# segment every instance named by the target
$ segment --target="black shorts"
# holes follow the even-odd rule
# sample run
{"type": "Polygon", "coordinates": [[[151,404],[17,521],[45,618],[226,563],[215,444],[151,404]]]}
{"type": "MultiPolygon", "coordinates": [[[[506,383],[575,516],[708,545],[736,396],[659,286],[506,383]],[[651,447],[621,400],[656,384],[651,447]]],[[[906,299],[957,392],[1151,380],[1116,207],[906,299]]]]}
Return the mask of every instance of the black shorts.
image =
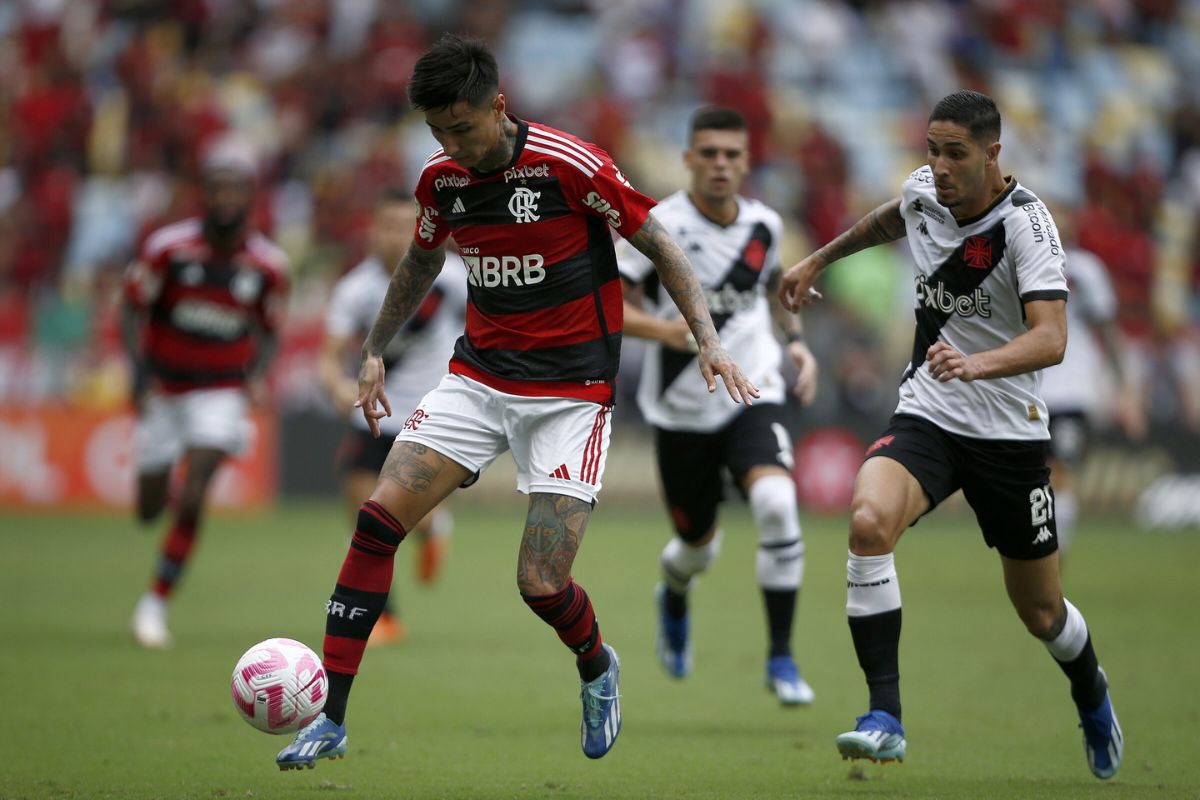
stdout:
{"type": "Polygon", "coordinates": [[[724,499],[722,470],[727,469],[739,488],[748,470],[758,466],[778,466],[791,473],[793,461],[791,437],[784,424],[784,408],[776,403],[760,403],[746,408],[722,429],[711,432],[675,431],[655,428],[657,458],[664,498],[676,531],[681,538],[688,542],[702,539],[715,523],[718,504],[724,499]]]}
{"type": "Polygon", "coordinates": [[[1028,560],[1044,557],[1059,549],[1047,463],[1047,442],[1036,440],[984,440],[949,433],[923,418],[898,414],[893,417],[888,429],[868,450],[867,457],[886,456],[902,464],[917,480],[929,498],[931,510],[960,488],[975,514],[987,544],[1008,558],[1028,560]]]}
{"type": "Polygon", "coordinates": [[[1049,452],[1052,457],[1072,467],[1077,467],[1081,464],[1087,452],[1091,437],[1091,428],[1083,411],[1051,411],[1049,415],[1049,428],[1051,436],[1049,448],[1049,452]]]}
{"type": "Polygon", "coordinates": [[[335,461],[335,467],[339,477],[350,471],[367,471],[377,474],[381,471],[394,442],[394,436],[384,434],[377,438],[373,437],[369,430],[353,428],[345,433],[339,445],[335,461]]]}

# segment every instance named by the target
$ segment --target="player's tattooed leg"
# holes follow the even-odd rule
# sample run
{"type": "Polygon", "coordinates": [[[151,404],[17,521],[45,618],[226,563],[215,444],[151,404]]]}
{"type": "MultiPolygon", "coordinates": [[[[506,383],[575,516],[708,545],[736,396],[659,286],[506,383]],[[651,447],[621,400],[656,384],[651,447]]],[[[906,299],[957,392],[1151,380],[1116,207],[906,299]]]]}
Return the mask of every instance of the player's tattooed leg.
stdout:
{"type": "Polygon", "coordinates": [[[428,492],[442,470],[451,465],[458,467],[455,462],[438,452],[422,444],[406,441],[399,441],[392,447],[381,473],[381,477],[387,478],[410,492],[418,494],[428,492]]]}
{"type": "Polygon", "coordinates": [[[591,513],[591,503],[573,497],[544,493],[532,493],[530,499],[529,508],[518,559],[517,580],[521,593],[528,595],[542,595],[561,591],[569,581],[573,563],[591,513]]]}

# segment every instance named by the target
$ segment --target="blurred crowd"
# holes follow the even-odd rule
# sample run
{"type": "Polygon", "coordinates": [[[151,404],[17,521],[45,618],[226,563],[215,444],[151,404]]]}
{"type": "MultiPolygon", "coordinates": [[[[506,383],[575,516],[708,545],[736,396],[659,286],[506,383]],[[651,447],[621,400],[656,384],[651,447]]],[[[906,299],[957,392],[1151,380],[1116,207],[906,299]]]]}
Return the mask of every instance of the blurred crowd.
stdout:
{"type": "MultiPolygon", "coordinates": [[[[197,169],[207,151],[232,137],[253,147],[259,162],[258,225],[288,251],[295,271],[288,326],[274,388],[285,409],[318,404],[315,357],[329,285],[362,255],[371,206],[384,186],[410,187],[434,142],[404,96],[414,59],[444,30],[481,36],[496,48],[510,111],[575,133],[608,149],[640,190],[662,197],[685,182],[679,159],[690,111],[706,103],[733,105],[751,120],[753,171],[748,191],[778,208],[791,225],[785,256],[796,260],[896,192],[904,176],[923,160],[925,119],[935,100],[961,86],[993,94],[1004,116],[1002,165],[1054,206],[1066,238],[1103,259],[1119,295],[1121,325],[1155,417],[1200,421],[1200,0],[976,0],[98,0],[15,0],[0,4],[0,368],[0,403],[69,402],[115,408],[126,400],[127,376],[117,328],[119,277],[146,234],[159,225],[197,211],[197,169]]],[[[877,422],[893,405],[895,381],[910,348],[911,304],[905,248],[860,253],[854,268],[830,272],[826,305],[811,315],[810,336],[826,370],[816,417],[861,413],[877,422]]]]}

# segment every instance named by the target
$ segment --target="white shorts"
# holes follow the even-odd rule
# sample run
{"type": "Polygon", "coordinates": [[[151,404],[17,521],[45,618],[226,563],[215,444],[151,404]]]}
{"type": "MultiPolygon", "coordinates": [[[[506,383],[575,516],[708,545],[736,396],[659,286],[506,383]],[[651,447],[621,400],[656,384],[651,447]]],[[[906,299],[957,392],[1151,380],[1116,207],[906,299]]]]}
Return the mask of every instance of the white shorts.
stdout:
{"type": "Polygon", "coordinates": [[[163,394],[152,392],[146,397],[144,408],[136,426],[137,466],[141,474],[168,468],[189,448],[213,448],[231,455],[239,455],[250,442],[251,424],[248,418],[248,401],[242,389],[230,387],[194,390],[176,394],[163,394]]]}
{"type": "Polygon", "coordinates": [[[527,397],[504,393],[460,375],[447,374],[433,391],[429,392],[406,421],[396,440],[424,444],[474,472],[482,472],[497,456],[511,449],[517,468],[517,489],[524,493],[546,493],[568,495],[594,504],[599,491],[610,439],[610,407],[583,400],[569,398],[527,397]]]}

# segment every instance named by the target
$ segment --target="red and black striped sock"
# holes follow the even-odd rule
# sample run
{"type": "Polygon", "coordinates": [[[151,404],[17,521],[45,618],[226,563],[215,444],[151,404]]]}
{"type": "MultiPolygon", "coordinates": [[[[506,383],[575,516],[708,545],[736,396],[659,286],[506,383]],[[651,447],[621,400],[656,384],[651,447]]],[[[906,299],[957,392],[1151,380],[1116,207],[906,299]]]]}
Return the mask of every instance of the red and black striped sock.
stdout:
{"type": "Polygon", "coordinates": [[[179,517],[174,521],[163,541],[158,564],[152,586],[152,591],[161,598],[168,598],[181,575],[187,560],[193,550],[198,530],[197,520],[179,517]]]}
{"type": "Polygon", "coordinates": [[[408,532],[384,507],[373,501],[367,501],[360,509],[350,548],[340,571],[334,591],[326,606],[327,618],[324,645],[324,664],[330,679],[329,693],[325,707],[325,714],[336,723],[342,724],[353,676],[357,673],[368,638],[387,601],[393,574],[395,552],[408,532]]]}
{"type": "Polygon", "coordinates": [[[582,679],[589,682],[600,676],[609,668],[610,659],[603,647],[598,623],[589,597],[583,589],[570,579],[566,587],[556,594],[534,596],[522,594],[523,600],[541,619],[555,629],[561,641],[576,654],[579,673],[582,679]]]}

